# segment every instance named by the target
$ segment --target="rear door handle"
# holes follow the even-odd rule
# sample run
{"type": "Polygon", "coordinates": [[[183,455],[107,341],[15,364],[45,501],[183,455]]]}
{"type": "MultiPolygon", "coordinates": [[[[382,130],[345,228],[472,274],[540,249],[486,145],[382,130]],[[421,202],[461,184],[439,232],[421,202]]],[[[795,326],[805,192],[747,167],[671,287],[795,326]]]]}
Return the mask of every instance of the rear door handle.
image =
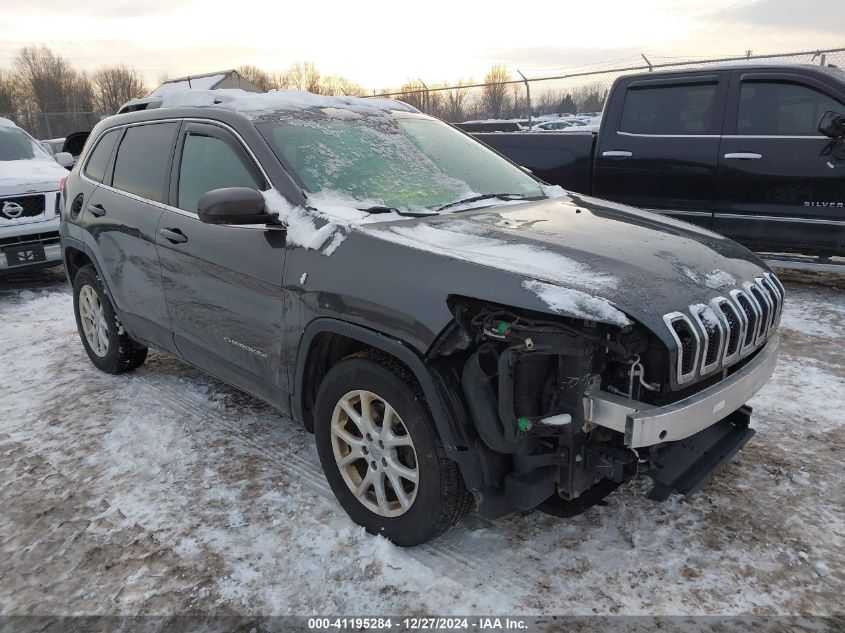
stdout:
{"type": "Polygon", "coordinates": [[[159,230],[159,234],[172,243],[183,243],[188,241],[188,238],[177,228],[170,229],[168,228],[163,228],[159,230]]]}
{"type": "Polygon", "coordinates": [[[102,205],[98,203],[99,204],[89,204],[87,208],[89,212],[93,215],[97,217],[103,217],[106,213],[106,209],[102,205]]]}
{"type": "Polygon", "coordinates": [[[622,150],[611,150],[609,151],[604,151],[602,154],[603,157],[631,157],[633,152],[622,150]]]}
{"type": "Polygon", "coordinates": [[[762,155],[758,153],[748,152],[738,152],[734,153],[728,153],[724,155],[724,159],[742,159],[746,160],[761,159],[762,155]]]}

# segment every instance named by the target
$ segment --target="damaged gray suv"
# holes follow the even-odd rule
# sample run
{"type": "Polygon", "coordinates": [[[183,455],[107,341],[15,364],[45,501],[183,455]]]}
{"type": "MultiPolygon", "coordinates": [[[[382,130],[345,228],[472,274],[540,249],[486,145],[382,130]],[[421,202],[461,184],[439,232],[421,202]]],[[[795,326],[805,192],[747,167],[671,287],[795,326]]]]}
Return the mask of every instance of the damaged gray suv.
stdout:
{"type": "Polygon", "coordinates": [[[150,347],[161,349],[269,403],[314,433],[324,473],[342,508],[360,525],[405,547],[422,543],[456,524],[471,507],[490,519],[534,507],[559,516],[575,516],[639,474],[653,478],[652,499],[698,491],[751,438],[749,398],[767,382],[775,366],[784,293],[781,283],[755,255],[724,237],[675,220],[551,187],[463,133],[400,102],[276,92],[260,95],[224,90],[175,93],[132,102],[96,126],[64,186],[61,241],[81,342],[94,365],[108,373],[126,372],[142,364],[150,347]]]}

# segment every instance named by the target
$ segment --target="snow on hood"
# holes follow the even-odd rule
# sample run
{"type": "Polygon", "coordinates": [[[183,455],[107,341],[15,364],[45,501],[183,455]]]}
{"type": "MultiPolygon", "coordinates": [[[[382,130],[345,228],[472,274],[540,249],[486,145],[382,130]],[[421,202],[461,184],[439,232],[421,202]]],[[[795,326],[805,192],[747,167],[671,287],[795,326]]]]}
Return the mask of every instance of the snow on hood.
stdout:
{"type": "MultiPolygon", "coordinates": [[[[367,115],[376,115],[389,111],[419,112],[415,108],[402,102],[393,100],[353,97],[344,97],[317,95],[306,91],[296,90],[275,90],[264,93],[255,93],[237,89],[200,90],[175,87],[162,92],[157,91],[152,96],[160,98],[160,108],[185,107],[218,107],[232,110],[253,118],[270,112],[322,108],[330,111],[334,109],[336,117],[347,116],[349,112],[367,115]]],[[[149,102],[149,98],[129,101],[127,105],[136,102],[149,102]]]]}
{"type": "MultiPolygon", "coordinates": [[[[555,313],[623,326],[630,325],[630,320],[608,300],[592,293],[611,290],[617,286],[617,279],[612,275],[595,271],[588,265],[535,245],[511,242],[484,234],[473,223],[462,221],[456,213],[454,219],[431,226],[423,221],[407,222],[410,218],[394,212],[375,214],[360,210],[379,202],[354,200],[335,192],[327,192],[309,196],[309,208],[294,207],[275,190],[263,191],[268,211],[288,226],[288,243],[330,256],[353,231],[412,248],[467,261],[526,276],[523,288],[535,294],[555,313]]],[[[551,198],[561,198],[568,194],[559,187],[547,187],[543,190],[551,198]]],[[[525,201],[490,201],[490,205],[510,207],[525,201]]],[[[491,210],[491,216],[501,217],[491,210]]]]}
{"type": "Polygon", "coordinates": [[[5,161],[0,161],[0,195],[9,195],[31,191],[57,190],[61,179],[66,176],[69,172],[53,160],[48,158],[36,158],[27,160],[5,161]]]}
{"type": "Polygon", "coordinates": [[[532,280],[527,280],[522,283],[524,288],[536,294],[549,308],[555,312],[569,316],[588,320],[613,324],[623,327],[632,324],[625,314],[612,305],[608,300],[577,290],[532,280]]]}

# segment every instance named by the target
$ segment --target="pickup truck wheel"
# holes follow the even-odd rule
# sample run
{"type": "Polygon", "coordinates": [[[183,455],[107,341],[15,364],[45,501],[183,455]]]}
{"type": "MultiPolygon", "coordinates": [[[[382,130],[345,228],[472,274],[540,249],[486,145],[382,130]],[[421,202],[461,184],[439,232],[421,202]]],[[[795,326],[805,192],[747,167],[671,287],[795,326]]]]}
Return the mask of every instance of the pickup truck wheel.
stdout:
{"type": "Polygon", "coordinates": [[[423,396],[416,382],[404,368],[390,358],[375,354],[366,353],[346,358],[332,368],[321,383],[315,407],[315,434],[320,461],[333,492],[348,515],[370,533],[382,535],[398,545],[413,546],[425,542],[455,525],[471,506],[472,498],[465,486],[455,463],[446,457],[423,396]]]}
{"type": "Polygon", "coordinates": [[[84,347],[92,363],[99,369],[107,373],[116,374],[135,369],[143,363],[147,355],[148,349],[134,342],[124,330],[115,313],[113,307],[93,266],[87,265],[79,269],[74,279],[73,288],[74,310],[78,331],[84,347]]]}

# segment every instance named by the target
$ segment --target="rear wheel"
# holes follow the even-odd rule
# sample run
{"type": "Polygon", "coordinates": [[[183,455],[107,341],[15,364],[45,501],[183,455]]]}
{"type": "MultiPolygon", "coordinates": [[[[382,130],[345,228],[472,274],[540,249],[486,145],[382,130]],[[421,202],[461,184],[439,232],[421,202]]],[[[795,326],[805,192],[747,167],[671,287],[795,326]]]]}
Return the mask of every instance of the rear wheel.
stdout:
{"type": "Polygon", "coordinates": [[[100,279],[92,265],[86,265],[79,269],[74,279],[73,289],[74,309],[78,331],[84,347],[92,363],[99,369],[108,373],[117,374],[135,369],[143,363],[147,355],[147,348],[134,342],[124,330],[117,317],[100,279]]]}
{"type": "Polygon", "coordinates": [[[320,460],[332,490],[343,508],[354,521],[372,533],[381,534],[398,545],[411,546],[425,542],[456,524],[471,506],[472,498],[465,486],[455,463],[447,458],[419,387],[406,369],[388,357],[370,353],[346,358],[331,369],[320,386],[315,409],[315,434],[320,460]]]}

